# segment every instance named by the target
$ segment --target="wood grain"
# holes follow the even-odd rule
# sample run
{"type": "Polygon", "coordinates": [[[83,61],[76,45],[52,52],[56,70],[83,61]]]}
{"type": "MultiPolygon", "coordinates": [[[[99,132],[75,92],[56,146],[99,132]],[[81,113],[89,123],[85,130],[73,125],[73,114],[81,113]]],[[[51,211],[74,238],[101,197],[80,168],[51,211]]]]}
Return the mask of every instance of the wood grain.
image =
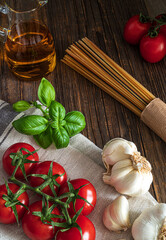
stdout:
{"type": "MultiPolygon", "coordinates": [[[[50,30],[54,38],[57,56],[57,65],[55,70],[47,77],[55,87],[57,95],[57,101],[60,101],[65,107],[67,111],[76,110],[82,111],[86,118],[87,125],[83,133],[87,137],[99,147],[103,149],[104,144],[112,138],[117,137],[121,137],[133,141],[137,146],[139,150],[152,164],[154,179],[150,192],[156,198],[158,202],[166,202],[165,158],[166,154],[166,144],[154,133],[136,116],[126,108],[100,89],[80,75],[68,67],[60,61],[63,57],[65,53],[65,49],[74,42],[86,36],[97,45],[117,63],[127,71],[157,97],[166,102],[165,75],[166,58],[160,62],[155,64],[151,64],[144,61],[140,55],[138,46],[132,46],[125,42],[123,38],[123,31],[125,23],[132,15],[139,14],[140,12],[154,16],[162,12],[166,12],[165,0],[115,0],[49,0],[46,10],[47,16],[46,20],[50,30]]],[[[35,100],[37,96],[37,89],[40,81],[32,82],[20,81],[9,72],[3,53],[3,47],[1,44],[0,61],[0,98],[10,103],[13,103],[21,99],[28,100],[35,100]]],[[[5,24],[5,18],[0,18],[0,25],[5,24]]]]}

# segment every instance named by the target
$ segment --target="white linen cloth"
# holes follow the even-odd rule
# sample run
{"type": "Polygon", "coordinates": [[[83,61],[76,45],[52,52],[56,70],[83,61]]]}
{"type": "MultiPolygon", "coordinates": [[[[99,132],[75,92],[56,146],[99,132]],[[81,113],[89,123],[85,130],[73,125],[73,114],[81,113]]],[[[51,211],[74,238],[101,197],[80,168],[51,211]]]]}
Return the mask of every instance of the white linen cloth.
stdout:
{"type": "MultiPolygon", "coordinates": [[[[69,179],[84,178],[88,179],[94,186],[97,192],[97,203],[94,210],[88,217],[94,224],[96,231],[96,240],[132,240],[131,229],[128,230],[122,233],[114,233],[107,230],[103,224],[102,219],[103,212],[106,206],[112,202],[119,195],[114,188],[105,184],[102,179],[105,169],[101,159],[101,152],[103,151],[81,134],[76,135],[70,139],[70,143],[67,148],[56,150],[53,144],[47,149],[45,150],[39,147],[35,142],[31,136],[22,135],[12,128],[11,122],[15,119],[19,118],[22,114],[22,113],[18,115],[12,111],[11,106],[0,100],[0,184],[4,184],[4,179],[8,178],[7,174],[3,171],[2,162],[2,156],[6,149],[11,145],[18,142],[25,142],[31,144],[35,149],[39,149],[38,153],[40,161],[51,160],[58,162],[65,168],[69,179]]],[[[139,197],[129,198],[131,223],[141,213],[143,209],[147,208],[157,203],[150,193],[144,195],[139,197]]],[[[21,225],[13,224],[10,225],[0,224],[0,240],[28,240],[23,231],[21,225]]],[[[39,199],[33,196],[29,198],[31,202],[39,199]]],[[[34,113],[32,109],[30,113],[34,113]]]]}

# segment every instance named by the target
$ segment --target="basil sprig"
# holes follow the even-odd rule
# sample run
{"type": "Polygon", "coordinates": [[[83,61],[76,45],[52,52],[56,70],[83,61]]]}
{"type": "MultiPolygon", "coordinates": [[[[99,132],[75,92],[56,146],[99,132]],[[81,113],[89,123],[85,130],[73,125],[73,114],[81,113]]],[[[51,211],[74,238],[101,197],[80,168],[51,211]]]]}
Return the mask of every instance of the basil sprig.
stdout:
{"type": "Polygon", "coordinates": [[[19,132],[23,134],[29,135],[33,135],[35,140],[38,145],[45,149],[49,147],[53,142],[57,149],[67,147],[69,143],[69,138],[81,132],[85,128],[86,124],[84,115],[81,112],[75,111],[70,112],[66,114],[66,111],[63,105],[55,100],[56,95],[55,90],[51,83],[47,79],[43,78],[42,79],[38,89],[38,98],[40,102],[39,104],[37,101],[32,102],[28,102],[23,100],[17,102],[13,104],[13,109],[18,112],[22,112],[30,108],[34,107],[41,110],[42,115],[29,115],[19,118],[21,119],[16,120],[12,123],[14,128],[19,132]]]}

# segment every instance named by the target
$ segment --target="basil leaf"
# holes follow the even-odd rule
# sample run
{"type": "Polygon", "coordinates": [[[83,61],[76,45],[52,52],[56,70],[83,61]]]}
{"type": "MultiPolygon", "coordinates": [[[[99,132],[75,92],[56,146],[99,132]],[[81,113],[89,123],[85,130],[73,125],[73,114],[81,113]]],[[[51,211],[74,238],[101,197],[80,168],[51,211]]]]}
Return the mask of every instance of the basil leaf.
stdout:
{"type": "Polygon", "coordinates": [[[58,126],[63,120],[65,116],[65,114],[66,112],[64,107],[60,103],[56,101],[52,101],[49,109],[49,114],[52,120],[56,121],[57,125],[58,128],[58,126]]]}
{"type": "Polygon", "coordinates": [[[55,128],[52,131],[52,137],[55,145],[57,149],[63,148],[68,146],[69,142],[69,136],[65,129],[62,127],[57,128],[59,127],[55,128]]]}
{"type": "Polygon", "coordinates": [[[38,89],[38,97],[41,103],[48,107],[50,106],[51,102],[55,100],[55,90],[51,83],[46,79],[44,78],[42,78],[41,82],[38,89]]]}
{"type": "Polygon", "coordinates": [[[22,100],[20,101],[19,101],[13,104],[13,107],[14,111],[19,112],[21,112],[27,110],[31,107],[31,104],[29,102],[22,100]]]}
{"type": "Polygon", "coordinates": [[[38,145],[45,149],[49,147],[52,143],[53,142],[52,137],[52,130],[50,126],[45,130],[45,131],[37,135],[35,135],[33,136],[35,140],[38,145]]]}
{"type": "Polygon", "coordinates": [[[37,115],[28,115],[30,116],[26,116],[14,121],[13,124],[12,122],[14,128],[19,132],[28,135],[35,135],[39,134],[47,129],[48,125],[48,120],[45,118],[41,116],[37,115]]]}
{"type": "Polygon", "coordinates": [[[84,115],[81,112],[77,111],[74,111],[67,113],[64,119],[66,121],[66,125],[65,123],[64,127],[68,133],[69,135],[69,137],[71,137],[77,134],[83,130],[85,128],[86,124],[84,115]]]}

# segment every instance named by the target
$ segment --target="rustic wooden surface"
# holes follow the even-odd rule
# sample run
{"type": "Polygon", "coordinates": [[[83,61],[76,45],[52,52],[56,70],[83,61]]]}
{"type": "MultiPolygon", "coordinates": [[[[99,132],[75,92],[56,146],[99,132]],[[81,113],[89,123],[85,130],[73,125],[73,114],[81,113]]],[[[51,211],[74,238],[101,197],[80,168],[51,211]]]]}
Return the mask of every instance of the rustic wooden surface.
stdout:
{"type": "MultiPolygon", "coordinates": [[[[49,28],[54,38],[57,55],[57,65],[55,70],[47,77],[54,86],[57,94],[57,101],[59,101],[65,106],[67,111],[76,110],[82,111],[86,118],[87,124],[83,134],[87,137],[99,147],[103,148],[104,144],[112,138],[117,137],[121,137],[133,141],[137,146],[140,151],[152,164],[154,177],[153,184],[150,190],[151,194],[156,198],[158,202],[166,202],[165,173],[166,151],[166,144],[147,127],[141,122],[139,118],[107,94],[61,62],[60,59],[64,56],[65,50],[73,41],[76,41],[86,36],[96,44],[156,96],[159,97],[166,102],[165,74],[166,58],[160,62],[155,64],[151,64],[144,61],[140,56],[138,47],[132,46],[125,42],[122,35],[125,22],[132,16],[141,12],[151,16],[155,16],[166,11],[166,5],[165,0],[88,0],[49,0],[46,10],[47,12],[47,19],[49,28]]],[[[10,103],[13,103],[21,99],[28,100],[36,100],[39,81],[35,82],[27,82],[16,79],[9,71],[3,55],[3,47],[1,44],[0,63],[0,98],[10,103]]],[[[1,24],[5,21],[2,18],[1,24]]]]}

